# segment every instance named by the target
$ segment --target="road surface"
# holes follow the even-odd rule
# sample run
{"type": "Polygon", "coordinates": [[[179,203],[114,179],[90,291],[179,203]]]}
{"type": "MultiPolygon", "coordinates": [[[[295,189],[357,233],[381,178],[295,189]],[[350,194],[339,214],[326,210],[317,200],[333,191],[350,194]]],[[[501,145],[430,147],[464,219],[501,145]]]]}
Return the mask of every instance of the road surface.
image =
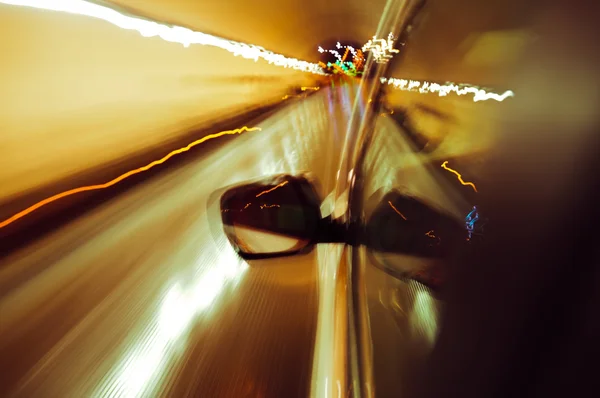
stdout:
{"type": "Polygon", "coordinates": [[[30,245],[0,260],[0,358],[2,394],[15,397],[126,396],[164,394],[176,396],[234,396],[305,397],[309,393],[317,317],[318,250],[302,257],[272,262],[265,266],[240,262],[221,234],[208,198],[220,188],[256,177],[287,172],[313,171],[325,194],[332,191],[348,108],[333,103],[348,103],[332,97],[351,96],[353,88],[338,87],[294,103],[259,124],[261,131],[247,132],[209,154],[127,191],[30,245]]]}

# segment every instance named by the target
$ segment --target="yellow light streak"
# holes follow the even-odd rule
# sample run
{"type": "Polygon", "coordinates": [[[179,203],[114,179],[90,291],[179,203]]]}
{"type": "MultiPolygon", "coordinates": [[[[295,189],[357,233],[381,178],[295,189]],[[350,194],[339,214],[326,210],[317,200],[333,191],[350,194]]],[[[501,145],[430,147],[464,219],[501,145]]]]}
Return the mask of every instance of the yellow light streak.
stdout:
{"type": "Polygon", "coordinates": [[[257,198],[263,195],[271,192],[281,187],[286,185],[290,181],[285,181],[279,184],[274,187],[267,190],[263,191],[256,195],[257,198]]]}
{"type": "Polygon", "coordinates": [[[446,96],[450,93],[453,92],[460,96],[469,94],[473,94],[473,102],[484,101],[492,99],[501,102],[510,97],[514,97],[514,92],[508,90],[501,94],[486,91],[482,88],[473,85],[463,84],[458,84],[450,82],[443,84],[428,82],[424,82],[413,80],[381,77],[381,83],[391,85],[395,88],[405,91],[418,92],[422,94],[429,93],[436,93],[440,96],[446,96]]]}
{"type": "Polygon", "coordinates": [[[407,220],[407,218],[393,205],[391,201],[388,201],[389,204],[395,212],[401,216],[404,220],[407,220]]]}
{"type": "Polygon", "coordinates": [[[441,166],[443,168],[447,170],[456,175],[460,183],[465,186],[470,186],[475,190],[473,191],[478,192],[476,187],[474,183],[470,182],[465,182],[462,178],[461,174],[454,170],[448,167],[447,166],[448,161],[444,161],[441,166]]]}
{"type": "Polygon", "coordinates": [[[188,47],[192,44],[196,44],[217,47],[230,52],[235,56],[239,56],[256,61],[261,58],[271,64],[302,71],[322,75],[327,75],[319,65],[278,54],[257,46],[233,41],[189,29],[183,27],[163,24],[138,17],[127,15],[111,8],[83,0],[0,0],[0,4],[22,6],[87,16],[103,20],[123,29],[136,31],[145,37],[153,37],[157,36],[168,42],[178,43],[188,47]]]}
{"type": "Polygon", "coordinates": [[[189,151],[192,148],[206,141],[226,135],[240,134],[246,132],[262,130],[257,127],[250,128],[246,126],[238,129],[224,131],[206,136],[189,144],[185,147],[173,151],[163,157],[144,166],[136,169],[131,170],[103,184],[90,185],[72,189],[55,195],[45,199],[17,213],[4,221],[0,222],[0,229],[9,225],[42,207],[65,197],[84,192],[105,189],[110,187],[134,175],[141,173],[165,162],[172,157],[178,154],[189,151]]]}

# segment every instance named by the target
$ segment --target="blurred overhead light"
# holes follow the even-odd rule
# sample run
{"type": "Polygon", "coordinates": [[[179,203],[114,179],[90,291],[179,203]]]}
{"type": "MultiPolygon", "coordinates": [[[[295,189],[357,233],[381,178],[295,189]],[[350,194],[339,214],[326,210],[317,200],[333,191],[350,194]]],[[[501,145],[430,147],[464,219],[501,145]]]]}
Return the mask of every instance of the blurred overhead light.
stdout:
{"type": "Polygon", "coordinates": [[[399,50],[393,48],[394,42],[394,38],[392,32],[388,36],[387,40],[381,39],[377,39],[375,35],[374,37],[365,44],[362,48],[362,52],[371,52],[374,58],[376,63],[386,63],[393,57],[392,53],[399,53],[399,50]]]}
{"type": "Polygon", "coordinates": [[[473,101],[475,102],[488,100],[492,99],[500,102],[509,97],[514,97],[514,93],[512,91],[508,90],[501,94],[489,92],[479,87],[465,84],[457,84],[449,82],[450,83],[441,84],[429,82],[422,82],[414,80],[391,78],[385,78],[381,78],[381,83],[391,85],[395,88],[405,91],[424,93],[438,93],[439,96],[445,96],[452,92],[453,92],[460,96],[468,94],[473,94],[473,101]]]}
{"type": "Polygon", "coordinates": [[[275,65],[316,74],[325,75],[327,74],[316,64],[288,57],[268,51],[261,47],[228,40],[207,34],[193,31],[187,28],[162,24],[137,17],[129,16],[110,8],[84,0],[0,0],[0,4],[24,6],[47,10],[58,11],[87,16],[104,20],[123,29],[135,30],[145,37],[152,37],[157,36],[166,41],[179,43],[187,47],[192,44],[206,45],[220,48],[228,51],[236,56],[240,56],[257,61],[259,58],[275,65]]]}

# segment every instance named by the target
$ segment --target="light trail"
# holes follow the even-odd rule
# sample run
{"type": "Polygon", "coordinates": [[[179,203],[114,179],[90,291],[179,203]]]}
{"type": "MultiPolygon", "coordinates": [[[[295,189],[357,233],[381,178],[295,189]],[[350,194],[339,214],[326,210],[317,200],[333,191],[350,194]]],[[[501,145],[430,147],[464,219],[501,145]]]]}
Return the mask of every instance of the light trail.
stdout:
{"type": "Polygon", "coordinates": [[[392,53],[399,53],[399,50],[393,48],[394,42],[394,38],[392,32],[388,36],[387,40],[383,39],[377,39],[375,35],[374,37],[365,44],[362,48],[362,52],[371,52],[375,58],[375,62],[382,64],[386,63],[393,57],[392,53]]]}
{"type": "Polygon", "coordinates": [[[453,92],[460,96],[468,94],[473,94],[473,101],[475,102],[488,100],[492,99],[500,102],[509,97],[514,97],[514,92],[508,90],[501,94],[486,91],[482,88],[476,86],[465,84],[458,84],[450,82],[442,84],[412,80],[381,77],[381,83],[391,85],[395,88],[405,91],[418,92],[422,94],[429,93],[436,93],[440,96],[446,96],[450,93],[453,92]]]}
{"type": "Polygon", "coordinates": [[[162,24],[135,16],[127,15],[114,9],[84,0],[0,0],[0,4],[30,7],[40,9],[63,12],[91,17],[103,20],[123,29],[136,31],[145,37],[153,37],[157,36],[168,42],[178,43],[188,47],[192,44],[196,44],[217,47],[229,51],[232,55],[254,60],[263,59],[270,64],[321,75],[327,75],[318,64],[311,63],[268,51],[261,47],[229,40],[178,26],[162,24]]]}
{"type": "Polygon", "coordinates": [[[217,138],[226,135],[240,134],[246,132],[262,130],[257,127],[250,128],[245,126],[239,129],[223,131],[218,133],[208,135],[187,145],[186,147],[180,148],[171,152],[160,159],[152,162],[142,167],[135,169],[129,171],[105,183],[101,184],[85,186],[68,190],[45,199],[25,209],[0,223],[0,228],[3,228],[24,217],[42,207],[65,197],[84,192],[105,189],[110,187],[134,175],[141,173],[165,162],[172,157],[178,154],[189,151],[191,148],[211,139],[217,138]]]}
{"type": "Polygon", "coordinates": [[[269,208],[273,208],[275,207],[280,208],[280,205],[276,204],[270,205],[263,204],[265,205],[260,205],[261,210],[262,209],[269,208]]]}
{"type": "Polygon", "coordinates": [[[407,218],[393,205],[391,201],[388,201],[389,204],[395,212],[401,216],[404,220],[407,220],[407,218]]]}
{"type": "Polygon", "coordinates": [[[441,237],[437,237],[435,234],[434,230],[430,230],[424,235],[432,239],[435,239],[438,245],[439,245],[441,241],[441,237]]]}
{"type": "Polygon", "coordinates": [[[470,186],[475,190],[473,191],[478,192],[476,187],[474,183],[470,182],[465,182],[462,178],[461,174],[454,170],[448,167],[447,166],[448,161],[444,161],[441,166],[441,167],[450,172],[456,175],[460,183],[465,186],[470,186]]]}
{"type": "Polygon", "coordinates": [[[272,188],[265,190],[261,192],[255,196],[257,198],[263,195],[271,192],[277,189],[286,185],[290,181],[285,181],[281,183],[272,188]]]}

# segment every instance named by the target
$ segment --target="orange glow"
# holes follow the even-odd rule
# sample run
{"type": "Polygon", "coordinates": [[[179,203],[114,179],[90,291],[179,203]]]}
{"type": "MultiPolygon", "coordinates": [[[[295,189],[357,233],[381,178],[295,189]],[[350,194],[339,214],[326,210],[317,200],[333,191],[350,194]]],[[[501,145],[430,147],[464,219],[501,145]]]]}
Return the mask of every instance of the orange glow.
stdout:
{"type": "Polygon", "coordinates": [[[398,214],[405,220],[407,220],[407,218],[393,205],[391,201],[388,201],[389,204],[397,214],[398,214]]]}
{"type": "Polygon", "coordinates": [[[256,195],[257,198],[265,194],[273,191],[287,184],[290,181],[283,181],[285,182],[281,183],[270,189],[263,191],[256,195]]]}
{"type": "Polygon", "coordinates": [[[188,151],[193,147],[211,139],[217,138],[226,135],[240,134],[244,132],[253,131],[260,131],[261,129],[257,127],[250,128],[245,126],[238,129],[225,131],[208,135],[187,145],[186,147],[180,148],[171,152],[162,158],[139,168],[131,170],[105,183],[101,184],[85,186],[68,190],[45,199],[25,209],[0,223],[0,228],[5,227],[22,218],[36,210],[46,205],[68,196],[83,192],[98,190],[108,188],[132,176],[146,171],[155,166],[162,164],[175,155],[188,151]]]}
{"type": "Polygon", "coordinates": [[[315,91],[317,91],[321,88],[319,87],[301,87],[301,90],[304,91],[310,90],[315,91]]]}
{"type": "Polygon", "coordinates": [[[456,175],[458,179],[461,184],[467,186],[467,185],[472,187],[476,193],[477,192],[478,192],[476,187],[474,183],[470,182],[465,182],[462,178],[461,174],[454,170],[448,167],[447,166],[448,161],[444,161],[441,166],[443,168],[447,170],[456,175]]]}

